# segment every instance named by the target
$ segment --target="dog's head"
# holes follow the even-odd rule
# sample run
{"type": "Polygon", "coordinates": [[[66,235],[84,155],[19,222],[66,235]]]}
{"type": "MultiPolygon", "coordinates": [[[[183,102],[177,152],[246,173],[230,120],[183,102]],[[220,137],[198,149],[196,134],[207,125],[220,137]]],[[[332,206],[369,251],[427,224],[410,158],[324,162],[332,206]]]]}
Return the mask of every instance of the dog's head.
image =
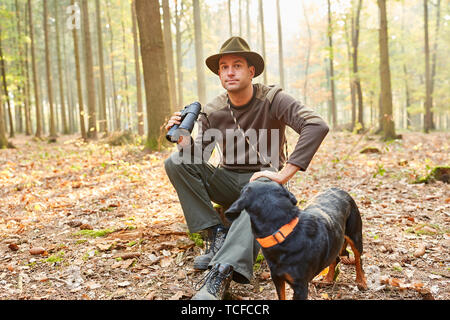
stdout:
{"type": "Polygon", "coordinates": [[[274,211],[290,212],[292,208],[297,204],[297,200],[294,195],[281,185],[275,182],[266,180],[256,180],[249,183],[242,189],[240,196],[225,213],[226,218],[231,221],[237,218],[244,208],[250,215],[257,215],[263,219],[269,221],[275,218],[274,211]]]}

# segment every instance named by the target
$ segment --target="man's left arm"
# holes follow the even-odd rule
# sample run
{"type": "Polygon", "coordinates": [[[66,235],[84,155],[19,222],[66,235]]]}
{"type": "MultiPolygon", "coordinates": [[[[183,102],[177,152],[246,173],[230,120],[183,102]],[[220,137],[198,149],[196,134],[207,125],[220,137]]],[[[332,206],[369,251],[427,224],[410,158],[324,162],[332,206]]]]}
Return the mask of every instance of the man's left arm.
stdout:
{"type": "Polygon", "coordinates": [[[294,150],[289,157],[286,164],[283,169],[278,172],[263,171],[255,173],[250,180],[251,181],[263,176],[281,184],[285,183],[293,177],[297,171],[305,171],[322,142],[329,131],[329,128],[325,121],[313,110],[301,104],[289,95],[283,92],[279,92],[273,100],[271,112],[273,116],[283,122],[294,130],[300,135],[294,150]]]}

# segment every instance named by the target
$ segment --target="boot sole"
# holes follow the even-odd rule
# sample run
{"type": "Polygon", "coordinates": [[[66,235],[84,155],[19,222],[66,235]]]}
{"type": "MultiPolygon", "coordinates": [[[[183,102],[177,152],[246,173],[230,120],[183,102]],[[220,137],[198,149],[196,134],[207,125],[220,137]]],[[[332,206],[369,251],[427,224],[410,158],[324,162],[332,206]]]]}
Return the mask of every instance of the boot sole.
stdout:
{"type": "Polygon", "coordinates": [[[194,264],[193,268],[197,270],[207,270],[208,268],[209,262],[207,263],[194,263],[194,264]]]}

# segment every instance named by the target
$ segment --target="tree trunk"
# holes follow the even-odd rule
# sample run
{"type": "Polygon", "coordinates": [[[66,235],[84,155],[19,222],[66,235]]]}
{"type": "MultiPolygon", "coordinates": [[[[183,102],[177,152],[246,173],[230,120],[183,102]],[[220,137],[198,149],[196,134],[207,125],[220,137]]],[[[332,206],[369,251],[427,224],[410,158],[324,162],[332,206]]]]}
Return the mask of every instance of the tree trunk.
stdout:
{"type": "Polygon", "coordinates": [[[206,95],[205,78],[204,69],[203,46],[201,24],[201,11],[200,7],[199,0],[193,0],[194,27],[195,37],[194,35],[195,41],[195,49],[196,63],[197,81],[197,85],[198,97],[201,104],[206,103],[206,95]]]}
{"type": "MultiPolygon", "coordinates": [[[[79,44],[77,30],[76,28],[73,28],[72,31],[74,46],[75,66],[77,85],[77,92],[79,109],[80,127],[81,135],[83,140],[87,140],[87,135],[84,116],[85,114],[84,108],[83,93],[81,79],[81,68],[80,61],[79,44]]],[[[74,1],[76,0],[71,0],[71,5],[74,6],[74,1]]],[[[77,9],[80,10],[80,8],[77,9]]]]}
{"type": "Polygon", "coordinates": [[[175,22],[176,32],[176,53],[177,75],[178,102],[179,106],[185,105],[184,104],[183,85],[183,81],[182,60],[183,62],[182,45],[181,17],[183,14],[183,1],[180,1],[180,8],[178,11],[178,0],[176,0],[175,4],[176,10],[176,18],[175,22]]]}
{"type": "MultiPolygon", "coordinates": [[[[265,36],[264,19],[264,15],[263,4],[262,0],[259,0],[259,20],[261,31],[262,54],[264,61],[268,61],[266,59],[266,51],[265,36]]],[[[268,83],[267,79],[267,75],[266,68],[265,69],[263,72],[263,83],[266,84],[268,83]]]]}
{"type": "Polygon", "coordinates": [[[93,60],[89,19],[88,0],[82,0],[82,13],[83,29],[84,49],[85,67],[88,104],[88,128],[87,135],[88,139],[97,139],[96,114],[96,98],[94,77],[93,60]]]}
{"type": "Polygon", "coordinates": [[[9,97],[9,92],[6,79],[6,67],[3,53],[2,44],[2,30],[0,26],[0,64],[2,80],[4,93],[5,97],[8,107],[8,117],[9,121],[10,137],[13,138],[14,136],[14,125],[12,116],[11,103],[9,97]]]}
{"type": "Polygon", "coordinates": [[[36,128],[35,137],[41,139],[43,132],[42,127],[41,104],[39,93],[39,87],[37,71],[36,58],[35,48],[34,41],[34,28],[32,12],[32,7],[31,0],[28,0],[29,28],[30,26],[30,38],[31,42],[30,43],[31,48],[32,64],[33,80],[35,100],[36,112],[36,128]]]}
{"type": "Polygon", "coordinates": [[[6,135],[4,115],[3,108],[2,95],[2,91],[0,87],[0,149],[4,149],[7,148],[8,144],[8,141],[6,135]]]}
{"type": "Polygon", "coordinates": [[[132,28],[134,47],[135,69],[137,97],[137,105],[138,127],[138,134],[142,136],[144,135],[144,115],[143,111],[142,90],[141,77],[139,48],[137,31],[137,27],[135,5],[135,0],[133,0],[131,6],[132,24],[132,28]]]}
{"type": "Polygon", "coordinates": [[[50,112],[49,131],[50,129],[49,142],[56,142],[57,134],[56,135],[55,116],[53,100],[53,94],[52,79],[50,61],[49,35],[48,24],[48,11],[47,0],[43,0],[43,19],[45,50],[46,72],[47,88],[48,100],[50,112]]]}
{"type": "Polygon", "coordinates": [[[232,17],[231,4],[231,0],[228,0],[228,14],[229,30],[229,37],[232,37],[233,36],[232,23],[232,17]]]}
{"type": "Polygon", "coordinates": [[[356,92],[358,99],[358,121],[363,131],[364,127],[363,101],[361,83],[359,75],[358,60],[359,33],[360,29],[360,15],[362,4],[362,0],[358,0],[358,5],[356,11],[356,17],[352,18],[352,54],[353,70],[354,88],[356,92]]]}
{"type": "Polygon", "coordinates": [[[106,110],[106,86],[104,66],[103,45],[103,40],[102,25],[100,7],[100,0],[95,0],[96,11],[97,33],[98,47],[99,61],[100,83],[100,95],[99,118],[99,128],[101,132],[107,133],[108,131],[107,115],[106,110]]]}
{"type": "MultiPolygon", "coordinates": [[[[344,21],[345,36],[347,51],[348,63],[349,71],[348,69],[349,75],[349,83],[351,98],[351,130],[353,131],[355,127],[356,121],[356,99],[354,77],[352,65],[353,65],[352,61],[353,59],[352,50],[352,46],[348,30],[348,20],[346,17],[344,21]]],[[[350,19],[353,20],[353,17],[350,19]]]]}
{"type": "MultiPolygon", "coordinates": [[[[25,44],[25,56],[24,60],[25,80],[25,90],[26,94],[25,101],[25,133],[28,137],[32,134],[31,113],[31,87],[29,69],[29,60],[28,45],[28,41],[25,44]]],[[[28,21],[28,8],[27,10],[28,2],[25,5],[25,21],[28,21]]],[[[25,35],[29,37],[29,29],[25,27],[25,35]]]]}
{"type": "Polygon", "coordinates": [[[311,28],[308,15],[307,16],[304,0],[302,0],[302,7],[306,24],[307,28],[308,38],[307,52],[305,64],[304,78],[303,99],[303,103],[307,105],[308,103],[308,80],[309,74],[310,56],[311,52],[312,40],[311,28]]]}
{"type": "Polygon", "coordinates": [[[58,7],[58,0],[54,0],[55,18],[56,37],[57,55],[58,72],[59,82],[60,101],[61,107],[61,121],[63,129],[63,134],[69,134],[69,131],[67,119],[67,115],[65,102],[64,87],[64,80],[62,68],[60,36],[59,16],[58,7]]]}
{"type": "Polygon", "coordinates": [[[169,4],[168,0],[162,0],[163,13],[163,17],[164,29],[163,27],[167,63],[169,75],[169,80],[171,99],[173,105],[171,109],[172,112],[176,111],[175,106],[179,107],[177,100],[176,92],[175,75],[173,59],[173,47],[172,42],[171,21],[171,17],[169,4]]]}
{"type": "MultiPolygon", "coordinates": [[[[441,1],[437,0],[436,9],[436,15],[435,36],[435,40],[432,52],[432,56],[431,77],[431,86],[430,90],[431,100],[431,108],[433,108],[433,101],[434,83],[436,72],[436,63],[437,57],[438,43],[440,24],[440,5],[441,1]]],[[[433,120],[433,112],[431,109],[431,129],[435,129],[435,124],[433,120]]]]}
{"type": "Polygon", "coordinates": [[[147,135],[146,149],[151,150],[159,148],[164,138],[165,133],[162,128],[166,120],[170,113],[171,103],[171,99],[169,91],[169,85],[167,65],[164,49],[164,44],[158,0],[136,0],[136,11],[139,30],[139,35],[144,77],[147,111],[148,137],[147,135]]]}
{"type": "Polygon", "coordinates": [[[114,36],[112,28],[112,22],[110,12],[110,8],[111,4],[110,2],[108,3],[107,16],[110,33],[110,53],[111,75],[111,80],[112,84],[113,98],[114,119],[113,123],[115,124],[115,130],[120,130],[121,128],[120,123],[120,119],[118,115],[119,113],[119,107],[117,103],[117,94],[115,76],[114,50],[114,36]]]}
{"type": "Polygon", "coordinates": [[[432,129],[431,104],[431,85],[430,62],[429,38],[428,29],[428,0],[423,0],[424,12],[424,31],[425,53],[425,84],[426,88],[425,103],[424,131],[424,132],[428,133],[432,129]]]}
{"type": "Polygon", "coordinates": [[[330,76],[331,101],[332,123],[333,129],[335,129],[337,125],[337,112],[335,94],[334,70],[334,56],[332,36],[333,32],[332,24],[331,11],[331,5],[330,0],[327,0],[328,8],[328,36],[329,52],[329,56],[330,70],[329,68],[330,76]]]}
{"type": "Polygon", "coordinates": [[[286,89],[285,84],[284,68],[283,55],[283,50],[282,31],[281,16],[280,9],[280,5],[279,0],[276,1],[277,13],[277,20],[278,40],[278,50],[279,66],[280,82],[280,86],[284,89],[286,89]]]}
{"type": "MultiPolygon", "coordinates": [[[[408,78],[409,74],[408,73],[407,64],[405,60],[404,59],[403,66],[404,77],[405,91],[405,102],[406,124],[406,128],[409,129],[411,128],[411,116],[408,110],[411,104],[410,92],[408,78]]],[[[405,10],[404,1],[402,1],[402,22],[401,26],[402,34],[403,35],[406,30],[405,29],[405,10]]],[[[404,38],[403,41],[400,41],[402,55],[405,55],[404,38]]]]}
{"type": "Polygon", "coordinates": [[[388,28],[386,6],[386,0],[377,0],[379,8],[380,27],[379,32],[380,67],[381,97],[381,115],[380,113],[382,135],[385,140],[388,140],[397,138],[395,132],[395,126],[393,118],[393,109],[392,100],[391,81],[389,61],[388,38],[388,28]]]}

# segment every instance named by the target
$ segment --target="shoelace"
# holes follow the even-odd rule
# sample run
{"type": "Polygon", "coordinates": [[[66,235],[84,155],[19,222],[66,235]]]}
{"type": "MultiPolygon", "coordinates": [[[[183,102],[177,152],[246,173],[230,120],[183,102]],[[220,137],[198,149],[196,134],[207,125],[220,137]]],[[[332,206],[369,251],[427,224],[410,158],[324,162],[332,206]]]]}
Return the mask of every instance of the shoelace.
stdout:
{"type": "Polygon", "coordinates": [[[194,285],[194,290],[198,291],[204,287],[209,281],[212,277],[215,280],[207,287],[208,293],[209,291],[212,295],[216,293],[220,290],[223,280],[227,277],[229,273],[225,274],[226,273],[220,273],[219,271],[219,267],[217,266],[218,267],[214,267],[204,276],[194,285]],[[199,284],[202,283],[201,287],[199,284]]]}

